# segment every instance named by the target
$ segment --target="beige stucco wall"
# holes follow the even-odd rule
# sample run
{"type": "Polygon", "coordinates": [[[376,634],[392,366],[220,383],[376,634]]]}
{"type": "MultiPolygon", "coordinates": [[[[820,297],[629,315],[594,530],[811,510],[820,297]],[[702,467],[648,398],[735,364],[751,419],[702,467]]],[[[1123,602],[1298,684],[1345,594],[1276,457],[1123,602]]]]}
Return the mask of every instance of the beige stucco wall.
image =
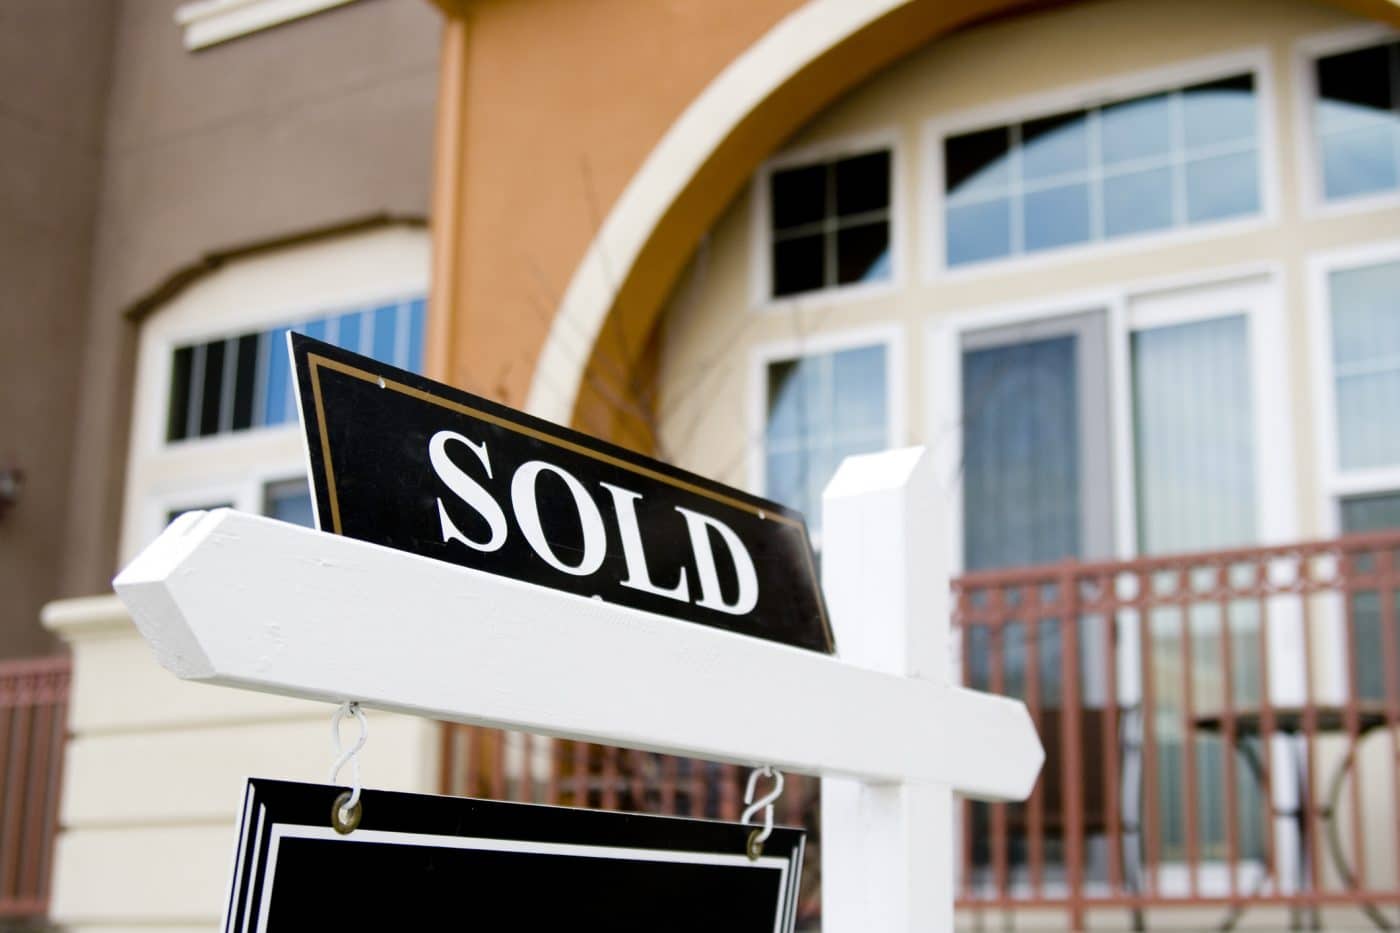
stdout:
{"type": "Polygon", "coordinates": [[[335,226],[379,214],[426,216],[429,198],[441,13],[425,0],[361,0],[198,51],[187,51],[174,13],[184,0],[128,0],[115,7],[104,133],[98,142],[101,164],[91,275],[91,300],[73,340],[78,343],[76,372],[67,375],[81,390],[67,494],[71,505],[60,584],[49,596],[100,593],[115,572],[136,328],[127,313],[179,274],[200,266],[207,256],[335,226]]]}
{"type": "MultiPolygon", "coordinates": [[[[245,778],[252,776],[324,782],[332,761],[329,728],[332,706],[247,691],[182,682],[159,667],[115,596],[63,601],[46,606],[44,624],[72,648],[74,668],[71,702],[50,918],[70,931],[216,929],[222,917],[245,778]]],[[[436,792],[438,732],[435,722],[369,712],[369,739],[360,756],[363,784],[372,788],[436,792]]],[[[353,740],[354,724],[341,726],[347,744],[353,740]]]]}
{"type": "Polygon", "coordinates": [[[1295,468],[1296,535],[1307,536],[1331,531],[1319,487],[1308,352],[1307,261],[1310,255],[1400,236],[1400,209],[1320,215],[1303,204],[1297,137],[1299,130],[1296,43],[1305,38],[1366,23],[1333,7],[1299,0],[1104,0],[987,25],[936,42],[867,82],[814,120],[783,151],[794,152],[867,136],[891,135],[896,141],[896,283],[863,296],[810,294],[780,307],[757,307],[752,295],[755,257],[752,191],[739,195],[703,242],[662,318],[659,420],[663,451],[681,465],[739,486],[757,486],[750,455],[762,430],[755,351],[766,346],[890,324],[897,330],[904,375],[902,428],[895,442],[939,444],[950,428],[937,409],[941,375],[930,368],[931,331],[951,316],[1022,305],[1053,304],[1083,293],[1151,291],[1150,283],[1183,277],[1227,279],[1242,271],[1261,273],[1282,293],[1293,440],[1287,453],[1295,468]],[[1239,232],[1207,230],[1022,262],[993,263],[952,274],[929,271],[925,126],[931,120],[1126,76],[1251,50],[1264,53],[1272,92],[1264,97],[1275,147],[1264,155],[1267,216],[1239,232]]]}

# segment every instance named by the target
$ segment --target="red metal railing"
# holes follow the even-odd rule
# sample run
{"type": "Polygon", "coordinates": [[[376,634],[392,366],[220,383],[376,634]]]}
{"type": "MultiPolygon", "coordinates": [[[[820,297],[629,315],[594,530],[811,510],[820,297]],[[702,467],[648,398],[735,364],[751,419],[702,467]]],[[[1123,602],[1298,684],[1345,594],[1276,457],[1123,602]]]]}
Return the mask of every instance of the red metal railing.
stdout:
{"type": "Polygon", "coordinates": [[[1395,906],[1400,904],[1400,650],[1396,626],[1400,570],[1400,532],[1302,544],[1092,564],[1079,563],[970,574],[955,582],[955,619],[964,679],[972,687],[1023,698],[1047,748],[1046,767],[1031,799],[1015,806],[965,803],[959,905],[966,910],[1062,907],[1072,929],[1082,929],[1090,908],[1123,908],[1141,929],[1147,907],[1219,906],[1218,925],[1228,929],[1251,906],[1270,904],[1314,922],[1322,907],[1346,907],[1382,929],[1400,928],[1395,906]]]}
{"type": "MultiPolygon", "coordinates": [[[[1071,929],[1083,929],[1089,910],[1122,911],[1121,927],[1151,928],[1150,908],[1212,907],[1202,923],[1229,929],[1250,906],[1274,905],[1301,923],[1339,906],[1379,927],[1400,929],[1400,641],[1396,601],[1400,591],[1400,532],[1309,543],[1116,562],[1078,563],[969,574],[954,581],[954,630],[965,684],[1024,700],[1047,748],[1046,764],[1033,795],[1023,804],[963,803],[958,907],[963,913],[1062,908],[1071,929]]],[[[450,725],[442,733],[442,787],[445,793],[699,817],[737,818],[746,775],[738,768],[619,749],[450,725]]],[[[818,781],[790,776],[778,818],[818,831],[818,781]]],[[[810,849],[802,915],[812,921],[819,913],[818,855],[810,849]]]]}
{"type": "Polygon", "coordinates": [[[47,913],[66,725],[71,666],[67,656],[0,661],[0,918],[37,918],[47,913]]]}

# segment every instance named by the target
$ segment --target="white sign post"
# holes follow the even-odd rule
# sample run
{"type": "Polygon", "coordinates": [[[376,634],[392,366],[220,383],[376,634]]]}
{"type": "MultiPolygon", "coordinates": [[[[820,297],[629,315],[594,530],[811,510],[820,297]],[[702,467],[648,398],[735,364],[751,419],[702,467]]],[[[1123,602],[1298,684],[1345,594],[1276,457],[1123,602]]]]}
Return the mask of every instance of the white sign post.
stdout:
{"type": "MultiPolygon", "coordinates": [[[[928,456],[917,448],[846,459],[825,491],[823,505],[823,584],[841,657],[846,663],[935,685],[951,684],[947,566],[941,492],[928,456]]],[[[822,870],[823,929],[829,933],[875,930],[940,931],[953,929],[954,841],[952,787],[940,782],[877,782],[831,777],[822,781],[822,870]]],[[[986,794],[994,769],[1033,779],[1039,768],[1039,742],[1029,746],[1021,733],[1002,735],[983,731],[981,740],[995,753],[985,780],[962,789],[986,794]],[[995,760],[1005,749],[1004,765],[995,760]]],[[[900,737],[910,737],[916,720],[870,721],[869,728],[900,737]]],[[[942,710],[928,709],[907,714],[921,719],[947,716],[942,710]]],[[[940,751],[951,758],[961,756],[961,748],[945,747],[940,751]]]]}
{"type": "Polygon", "coordinates": [[[1022,703],[952,686],[948,672],[946,570],[941,560],[936,484],[923,451],[909,450],[852,459],[843,465],[827,494],[825,577],[840,658],[689,623],[230,510],[187,514],[173,524],[116,578],[116,589],[163,666],[185,679],[541,734],[823,776],[824,926],[829,930],[949,930],[952,910],[952,791],[993,799],[1024,799],[1032,787],[1044,754],[1022,703]]]}

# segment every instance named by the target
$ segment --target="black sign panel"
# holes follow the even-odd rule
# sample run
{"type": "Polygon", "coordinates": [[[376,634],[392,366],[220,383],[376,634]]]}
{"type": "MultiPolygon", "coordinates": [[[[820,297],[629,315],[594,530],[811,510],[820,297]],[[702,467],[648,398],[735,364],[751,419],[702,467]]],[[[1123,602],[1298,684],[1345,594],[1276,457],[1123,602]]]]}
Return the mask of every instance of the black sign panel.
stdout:
{"type": "Polygon", "coordinates": [[[793,930],[805,836],[801,830],[776,828],[756,860],[746,856],[749,825],[379,791],[363,791],[360,825],[344,836],[331,827],[331,810],[344,788],[251,778],[247,787],[224,933],[497,929],[528,931],[605,930],[615,933],[670,931],[677,933],[780,933],[793,930]]]}
{"type": "Polygon", "coordinates": [[[832,653],[834,647],[805,526],[800,513],[601,441],[295,333],[290,338],[308,447],[318,526],[324,530],[568,592],[809,649],[832,653]]]}

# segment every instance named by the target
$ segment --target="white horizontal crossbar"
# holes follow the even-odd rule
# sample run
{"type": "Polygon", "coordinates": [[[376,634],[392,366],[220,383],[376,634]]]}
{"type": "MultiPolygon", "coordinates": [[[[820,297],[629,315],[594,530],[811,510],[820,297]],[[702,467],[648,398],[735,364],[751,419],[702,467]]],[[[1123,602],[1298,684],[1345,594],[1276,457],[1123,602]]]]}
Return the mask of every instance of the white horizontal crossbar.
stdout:
{"type": "Polygon", "coordinates": [[[792,772],[849,776],[875,781],[935,781],[986,799],[1022,799],[1029,793],[1043,755],[1026,709],[1014,700],[858,668],[832,657],[548,589],[223,508],[181,517],[116,578],[115,588],[164,667],[186,679],[332,702],[355,700],[385,710],[747,765],[770,764],[792,772]]]}

